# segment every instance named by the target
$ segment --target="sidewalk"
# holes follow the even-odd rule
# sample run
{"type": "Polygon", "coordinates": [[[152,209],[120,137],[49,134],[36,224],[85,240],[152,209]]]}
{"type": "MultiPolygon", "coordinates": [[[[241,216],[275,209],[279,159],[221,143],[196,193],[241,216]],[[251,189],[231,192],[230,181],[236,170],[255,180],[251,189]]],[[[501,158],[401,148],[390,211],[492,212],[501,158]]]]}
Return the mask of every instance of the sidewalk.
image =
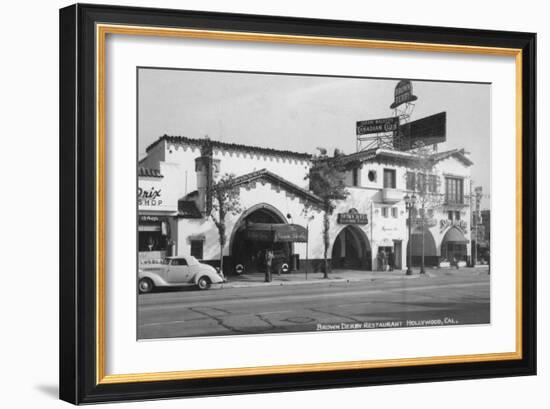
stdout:
{"type": "Polygon", "coordinates": [[[420,275],[418,267],[414,267],[412,275],[406,275],[405,270],[383,271],[336,270],[332,271],[327,279],[323,278],[323,273],[319,272],[312,273],[308,273],[307,278],[305,273],[294,273],[277,275],[273,274],[271,282],[265,282],[265,277],[263,273],[245,274],[238,276],[230,276],[227,282],[220,285],[223,288],[232,288],[274,286],[333,283],[342,282],[372,281],[377,280],[400,280],[424,278],[459,275],[486,275],[489,269],[486,267],[464,268],[459,269],[451,268],[426,269],[426,274],[420,275]]]}
{"type": "Polygon", "coordinates": [[[405,276],[405,273],[401,271],[385,272],[357,271],[355,270],[334,270],[329,274],[329,278],[325,279],[322,272],[311,272],[306,275],[305,273],[273,274],[271,282],[265,282],[265,277],[264,273],[245,274],[238,276],[230,276],[227,282],[221,286],[229,288],[268,286],[296,285],[305,284],[316,284],[323,283],[346,282],[363,281],[381,278],[398,278],[402,276],[408,278],[412,278],[415,276],[405,276]]]}

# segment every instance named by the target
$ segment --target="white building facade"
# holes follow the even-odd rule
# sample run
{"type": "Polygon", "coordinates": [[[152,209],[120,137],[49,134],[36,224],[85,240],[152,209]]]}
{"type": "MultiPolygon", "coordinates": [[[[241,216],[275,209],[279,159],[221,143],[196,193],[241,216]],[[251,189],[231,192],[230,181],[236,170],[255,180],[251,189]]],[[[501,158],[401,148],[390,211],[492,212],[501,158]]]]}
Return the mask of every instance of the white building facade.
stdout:
{"type": "MultiPolygon", "coordinates": [[[[150,262],[167,255],[192,255],[215,266],[223,255],[225,273],[262,271],[263,251],[269,248],[274,250],[282,266],[292,271],[320,271],[324,257],[322,200],[309,190],[308,176],[314,159],[310,154],[182,137],[163,136],[148,147],[146,156],[139,163],[138,176],[139,244],[140,262],[150,262]],[[239,192],[240,212],[226,216],[226,244],[220,249],[219,232],[209,213],[208,185],[224,174],[233,174],[239,192]],[[263,229],[269,229],[279,239],[263,240],[263,229]]],[[[327,253],[332,267],[364,270],[381,269],[383,261],[391,257],[395,269],[405,269],[408,261],[406,249],[410,248],[412,266],[422,264],[422,253],[425,266],[445,265],[445,261],[470,262],[469,203],[471,161],[463,151],[457,150],[430,154],[431,167],[430,180],[434,187],[424,198],[425,209],[414,212],[409,246],[408,215],[404,200],[405,194],[421,196],[410,181],[422,173],[418,168],[419,154],[386,149],[372,149],[345,156],[346,170],[344,175],[349,197],[338,202],[330,216],[329,246],[327,253]]]]}

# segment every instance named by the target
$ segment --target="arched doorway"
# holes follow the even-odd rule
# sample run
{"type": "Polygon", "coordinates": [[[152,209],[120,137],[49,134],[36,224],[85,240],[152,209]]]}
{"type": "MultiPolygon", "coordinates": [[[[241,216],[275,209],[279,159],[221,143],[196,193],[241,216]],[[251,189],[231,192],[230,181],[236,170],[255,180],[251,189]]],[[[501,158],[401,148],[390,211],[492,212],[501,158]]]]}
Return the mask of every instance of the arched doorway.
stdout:
{"type": "Polygon", "coordinates": [[[467,245],[469,242],[465,237],[462,231],[456,227],[451,227],[446,233],[442,240],[441,249],[441,255],[451,262],[451,263],[461,261],[468,261],[467,250],[467,245]]]}
{"type": "Polygon", "coordinates": [[[288,242],[271,242],[258,240],[254,240],[247,238],[246,229],[247,225],[256,223],[275,224],[284,224],[288,223],[285,217],[277,209],[270,205],[266,204],[259,204],[247,210],[236,225],[234,229],[230,244],[233,272],[243,272],[250,273],[265,272],[265,250],[272,249],[274,253],[274,268],[277,268],[276,264],[278,260],[288,260],[292,251],[292,243],[288,242]]]}
{"type": "Polygon", "coordinates": [[[409,257],[411,257],[412,266],[421,266],[422,262],[422,254],[424,254],[424,266],[439,266],[439,258],[437,254],[436,246],[434,238],[432,234],[427,227],[416,227],[411,233],[411,239],[407,246],[407,257],[406,262],[409,263],[409,257]]]}
{"type": "Polygon", "coordinates": [[[348,269],[371,270],[371,248],[368,239],[363,231],[359,228],[353,225],[349,225],[342,229],[335,239],[332,249],[331,260],[331,265],[333,269],[348,269]]]}

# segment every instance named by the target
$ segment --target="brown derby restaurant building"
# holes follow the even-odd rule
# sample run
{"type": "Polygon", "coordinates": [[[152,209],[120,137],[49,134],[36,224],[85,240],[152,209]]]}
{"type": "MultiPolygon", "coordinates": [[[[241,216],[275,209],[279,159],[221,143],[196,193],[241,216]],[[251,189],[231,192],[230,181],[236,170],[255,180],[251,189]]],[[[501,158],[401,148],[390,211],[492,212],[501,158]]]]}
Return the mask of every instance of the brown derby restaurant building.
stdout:
{"type": "MultiPolygon", "coordinates": [[[[309,272],[319,270],[322,264],[324,249],[322,237],[323,217],[320,198],[310,191],[307,178],[314,158],[309,154],[208,140],[211,154],[203,156],[205,140],[164,135],[150,145],[138,166],[138,242],[140,263],[155,262],[169,255],[191,255],[210,264],[219,264],[220,252],[218,231],[205,209],[208,205],[207,183],[219,175],[227,173],[236,175],[235,185],[240,189],[241,214],[227,216],[227,242],[223,250],[225,274],[261,271],[264,249],[272,248],[284,271],[304,270],[307,264],[309,272]]],[[[377,253],[392,251],[395,255],[395,268],[406,269],[407,252],[411,252],[412,266],[420,265],[423,247],[425,266],[443,266],[453,259],[469,263],[471,254],[470,237],[470,168],[473,164],[462,149],[433,153],[430,157],[436,171],[431,176],[441,198],[437,204],[426,208],[423,221],[413,211],[411,237],[409,244],[408,216],[404,196],[412,193],[410,181],[414,177],[420,157],[415,153],[390,149],[374,148],[344,156],[351,165],[345,175],[346,185],[350,193],[347,199],[338,203],[331,216],[329,257],[333,268],[368,270],[379,269],[377,253]]]]}

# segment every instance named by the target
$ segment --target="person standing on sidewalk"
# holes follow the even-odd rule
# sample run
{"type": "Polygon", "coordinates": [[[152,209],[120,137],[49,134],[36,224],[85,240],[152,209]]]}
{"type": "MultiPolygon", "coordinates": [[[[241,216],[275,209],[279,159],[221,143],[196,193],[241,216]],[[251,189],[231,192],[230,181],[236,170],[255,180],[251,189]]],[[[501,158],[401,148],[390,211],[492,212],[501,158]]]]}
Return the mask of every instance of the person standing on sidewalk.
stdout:
{"type": "Polygon", "coordinates": [[[388,255],[388,261],[389,271],[393,271],[394,270],[395,256],[394,252],[390,249],[388,255]]]}
{"type": "Polygon", "coordinates": [[[271,271],[273,259],[273,253],[271,249],[267,249],[265,254],[266,268],[265,282],[271,282],[272,280],[272,273],[271,271]]]}

